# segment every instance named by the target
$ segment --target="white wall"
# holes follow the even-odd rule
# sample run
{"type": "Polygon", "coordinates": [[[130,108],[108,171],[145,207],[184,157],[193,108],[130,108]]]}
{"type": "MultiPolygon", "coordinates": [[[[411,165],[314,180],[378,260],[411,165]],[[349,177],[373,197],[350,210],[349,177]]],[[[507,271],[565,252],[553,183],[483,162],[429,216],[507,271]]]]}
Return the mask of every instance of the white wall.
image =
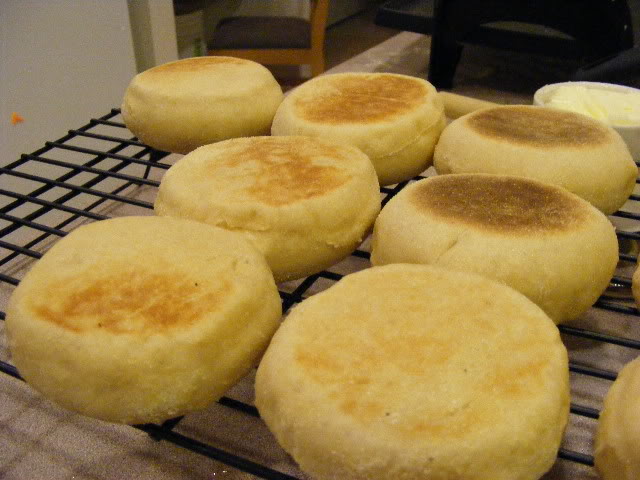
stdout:
{"type": "Polygon", "coordinates": [[[113,107],[119,106],[125,89],[136,71],[132,39],[126,0],[0,0],[0,165],[5,165],[18,158],[21,153],[28,153],[42,146],[45,141],[60,138],[70,129],[84,125],[92,117],[104,115],[113,107]],[[24,122],[13,126],[9,120],[13,111],[25,118],[24,122]]]}
{"type": "Polygon", "coordinates": [[[141,72],[154,66],[178,59],[178,43],[176,37],[176,20],[172,0],[127,0],[136,60],[137,71],[141,72]]]}

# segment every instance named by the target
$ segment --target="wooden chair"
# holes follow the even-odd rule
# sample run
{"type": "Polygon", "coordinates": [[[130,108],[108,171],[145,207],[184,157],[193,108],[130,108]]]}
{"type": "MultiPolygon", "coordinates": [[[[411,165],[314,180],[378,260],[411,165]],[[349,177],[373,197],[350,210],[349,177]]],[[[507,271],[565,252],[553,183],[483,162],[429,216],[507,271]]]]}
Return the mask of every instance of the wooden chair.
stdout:
{"type": "Polygon", "coordinates": [[[311,65],[311,76],[316,76],[324,72],[324,42],[329,0],[310,0],[311,11],[309,20],[297,17],[259,16],[238,16],[225,18],[217,26],[211,40],[207,46],[209,55],[229,56],[247,59],[268,65],[311,65]]]}

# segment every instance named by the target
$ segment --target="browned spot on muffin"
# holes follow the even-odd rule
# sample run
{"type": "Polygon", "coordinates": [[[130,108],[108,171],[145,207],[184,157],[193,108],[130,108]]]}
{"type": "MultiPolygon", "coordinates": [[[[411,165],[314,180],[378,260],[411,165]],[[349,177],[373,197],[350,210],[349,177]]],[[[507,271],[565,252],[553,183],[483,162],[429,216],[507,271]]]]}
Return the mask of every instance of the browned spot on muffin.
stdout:
{"type": "Polygon", "coordinates": [[[471,408],[466,407],[454,412],[443,412],[440,417],[435,416],[429,419],[423,418],[410,414],[404,419],[396,425],[400,437],[423,437],[426,435],[434,439],[458,439],[463,438],[479,426],[485,423],[491,414],[484,406],[475,406],[471,408]]]}
{"type": "Polygon", "coordinates": [[[369,123],[391,118],[408,112],[425,102],[429,92],[425,84],[420,80],[391,75],[363,75],[348,77],[333,77],[329,76],[322,80],[322,89],[321,93],[310,95],[301,95],[295,102],[295,107],[302,118],[315,122],[332,124],[339,123],[369,123]]]}
{"type": "Polygon", "coordinates": [[[207,313],[216,310],[224,298],[230,294],[232,287],[228,280],[221,279],[219,284],[212,288],[206,287],[186,276],[181,276],[175,272],[165,275],[142,270],[130,271],[123,270],[120,274],[114,274],[89,281],[80,288],[74,289],[58,284],[48,288],[49,298],[35,300],[32,308],[35,313],[45,320],[72,331],[79,332],[102,329],[114,334],[134,333],[139,334],[150,334],[178,327],[182,328],[195,324],[207,313]]]}
{"type": "Polygon", "coordinates": [[[345,170],[334,165],[341,161],[348,162],[344,149],[302,138],[297,138],[293,140],[280,137],[251,138],[243,143],[238,142],[239,148],[235,149],[230,157],[219,163],[211,162],[211,175],[219,168],[235,169],[249,163],[256,167],[251,176],[253,181],[245,190],[252,197],[268,205],[280,206],[323,195],[338,188],[347,182],[350,178],[345,170]]]}
{"type": "Polygon", "coordinates": [[[393,432],[401,438],[413,438],[427,435],[437,438],[460,438],[486,419],[489,413],[481,403],[469,408],[462,408],[456,412],[447,412],[447,418],[424,418],[423,412],[418,413],[411,411],[395,412],[387,409],[392,408],[394,392],[404,389],[402,377],[381,379],[368,377],[369,372],[385,371],[391,368],[404,373],[417,382],[429,381],[432,371],[446,367],[449,357],[461,348],[459,342],[434,339],[426,335],[408,337],[402,334],[391,336],[382,333],[373,336],[371,344],[360,344],[357,339],[351,338],[342,342],[336,339],[329,349],[326,344],[305,344],[296,351],[295,360],[307,373],[312,380],[325,387],[331,400],[336,403],[341,412],[362,424],[385,422],[393,424],[393,432]],[[344,348],[357,353],[352,355],[340,355],[344,348]]]}
{"type": "MultiPolygon", "coordinates": [[[[450,439],[463,438],[479,428],[484,428],[500,415],[494,406],[509,398],[524,398],[530,395],[530,387],[541,388],[550,362],[536,353],[545,347],[529,337],[529,331],[523,340],[512,340],[516,362],[493,361],[492,347],[485,350],[485,341],[490,344],[497,341],[496,348],[501,349],[502,328],[494,315],[473,315],[463,321],[460,313],[452,313],[447,309],[452,321],[458,325],[458,329],[421,328],[413,322],[405,324],[396,320],[393,329],[383,328],[360,310],[353,311],[325,334],[314,329],[300,337],[293,353],[294,362],[343,414],[362,425],[387,424],[392,425],[391,434],[405,440],[419,438],[450,439]],[[433,381],[434,404],[409,408],[405,408],[405,402],[396,400],[413,391],[413,383],[428,384],[433,381]],[[479,339],[474,345],[459,342],[459,328],[468,327],[467,335],[479,339]],[[442,379],[452,371],[450,389],[458,395],[451,399],[446,398],[448,386],[442,387],[442,379]],[[485,336],[479,334],[488,331],[483,327],[477,328],[477,319],[493,322],[494,328],[485,336]],[[466,358],[469,348],[478,350],[477,359],[466,358]],[[468,379],[458,373],[468,369],[468,379]],[[366,330],[360,324],[371,324],[366,330]]],[[[422,316],[439,315],[437,311],[423,309],[422,316]]]]}
{"type": "MultiPolygon", "coordinates": [[[[417,335],[406,332],[391,336],[388,331],[372,335],[365,343],[361,338],[334,338],[329,346],[324,342],[306,342],[298,346],[294,355],[295,361],[313,381],[321,385],[342,412],[361,424],[367,424],[387,421],[393,424],[394,434],[401,438],[414,438],[426,435],[435,438],[450,439],[463,437],[487,421],[495,412],[481,400],[476,402],[472,396],[465,396],[467,401],[455,408],[441,411],[438,416],[424,417],[424,411],[394,411],[394,395],[406,388],[405,379],[410,378],[416,382],[429,382],[436,371],[448,368],[459,361],[459,352],[464,348],[450,333],[439,339],[431,335],[417,335]],[[376,373],[390,370],[401,372],[407,377],[376,377],[376,373]]],[[[532,360],[516,364],[480,366],[480,374],[475,374],[469,381],[476,384],[472,390],[476,392],[480,399],[493,396],[495,392],[500,392],[501,398],[529,396],[531,390],[526,387],[543,383],[544,371],[548,364],[547,360],[537,360],[534,355],[532,360]]],[[[521,344],[514,350],[527,352],[528,344],[521,344]]]]}
{"type": "Polygon", "coordinates": [[[246,60],[230,57],[204,56],[206,57],[199,57],[189,58],[157,66],[143,73],[189,72],[193,72],[219,65],[227,65],[229,64],[240,65],[248,63],[246,60]]]}
{"type": "Polygon", "coordinates": [[[507,368],[503,366],[498,366],[491,372],[487,376],[482,386],[488,393],[499,392],[503,395],[515,397],[525,396],[533,389],[538,388],[542,388],[543,380],[542,376],[544,371],[548,366],[548,361],[544,360],[537,360],[528,362],[522,365],[511,365],[507,368]]]}
{"type": "Polygon", "coordinates": [[[604,143],[610,134],[607,128],[603,125],[582,115],[557,109],[529,106],[507,106],[483,110],[468,117],[466,121],[471,128],[482,135],[495,139],[545,148],[591,146],[604,143]]]}
{"type": "Polygon", "coordinates": [[[403,373],[417,382],[425,381],[435,369],[445,368],[450,359],[460,351],[460,344],[448,338],[450,334],[444,334],[443,338],[431,334],[401,331],[394,335],[387,331],[375,332],[358,339],[338,331],[334,332],[329,345],[324,341],[301,343],[296,350],[294,358],[299,367],[307,373],[312,380],[325,387],[342,412],[357,421],[365,424],[385,416],[384,403],[395,390],[404,388],[402,381],[398,382],[392,378],[377,379],[374,372],[380,372],[390,369],[403,373]]]}
{"type": "Polygon", "coordinates": [[[453,222],[457,222],[501,233],[518,234],[530,234],[536,232],[548,232],[568,230],[584,221],[587,214],[583,203],[558,188],[546,185],[523,178],[482,175],[444,175],[425,180],[411,192],[410,201],[421,211],[453,222]]]}

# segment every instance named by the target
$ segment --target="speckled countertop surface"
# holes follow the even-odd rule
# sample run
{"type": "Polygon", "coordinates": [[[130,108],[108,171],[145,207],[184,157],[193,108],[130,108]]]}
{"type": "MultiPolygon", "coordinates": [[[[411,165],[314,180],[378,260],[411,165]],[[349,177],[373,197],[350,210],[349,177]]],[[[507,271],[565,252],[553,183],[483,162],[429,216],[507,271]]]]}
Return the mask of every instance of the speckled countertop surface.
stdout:
{"type": "MultiPolygon", "coordinates": [[[[113,425],[79,416],[62,410],[41,398],[22,382],[0,373],[0,479],[28,479],[170,479],[259,478],[166,441],[156,441],[143,432],[132,427],[113,425]]],[[[186,416],[174,429],[177,434],[299,478],[305,478],[288,456],[283,452],[258,417],[216,403],[205,411],[186,416]]],[[[503,103],[531,103],[533,90],[545,83],[551,83],[547,69],[530,67],[531,60],[499,52],[472,49],[464,54],[459,69],[454,92],[503,103]]],[[[427,78],[429,38],[418,34],[402,33],[333,69],[329,73],[348,71],[378,71],[403,73],[427,78]]],[[[571,362],[616,374],[623,364],[638,355],[639,350],[567,334],[562,336],[570,352],[571,362]]],[[[571,326],[640,341],[640,321],[636,313],[618,313],[600,308],[593,308],[571,326]]],[[[612,381],[572,372],[572,403],[598,410],[612,381]]],[[[597,421],[572,413],[563,448],[590,456],[592,451],[592,439],[597,421]]],[[[544,480],[597,478],[593,468],[571,461],[559,460],[544,480]]],[[[150,210],[133,205],[105,202],[94,211],[110,215],[151,214],[150,210]]],[[[253,379],[250,374],[226,396],[251,405],[253,379]]],[[[156,187],[142,186],[124,190],[121,195],[152,203],[156,187]]],[[[330,270],[337,273],[346,273],[367,267],[368,262],[361,258],[350,258],[330,270]]],[[[19,258],[1,267],[0,272],[18,279],[30,265],[19,258]]],[[[3,176],[3,188],[26,193],[34,188],[33,181],[12,179],[16,184],[7,185],[3,176]]],[[[0,360],[10,362],[3,330],[4,326],[0,321],[0,360]]],[[[3,282],[0,289],[3,312],[13,286],[3,282]]],[[[97,140],[82,138],[82,147],[99,149],[97,140]]],[[[634,264],[626,263],[618,274],[629,278],[634,264]]],[[[318,281],[312,286],[309,293],[326,288],[331,282],[318,281]]],[[[66,161],[80,161],[80,152],[68,151],[66,161]]],[[[4,240],[19,242],[20,229],[4,240]]],[[[54,218],[41,218],[40,222],[53,225],[60,220],[54,218]]],[[[151,179],[159,180],[162,169],[152,170],[151,179]]],[[[74,201],[81,207],[90,201],[79,196],[74,201]]],[[[29,205],[11,215],[30,214],[29,205]]],[[[33,250],[44,251],[46,243],[33,246],[33,250]]],[[[110,126],[103,126],[105,136],[110,134],[110,126]]],[[[162,161],[170,163],[178,157],[171,156],[162,161]]],[[[2,206],[6,205],[12,200],[2,198],[2,206]]],[[[298,285],[287,285],[282,288],[291,290],[298,285]]],[[[48,175],[41,168],[39,175],[48,175]]]]}

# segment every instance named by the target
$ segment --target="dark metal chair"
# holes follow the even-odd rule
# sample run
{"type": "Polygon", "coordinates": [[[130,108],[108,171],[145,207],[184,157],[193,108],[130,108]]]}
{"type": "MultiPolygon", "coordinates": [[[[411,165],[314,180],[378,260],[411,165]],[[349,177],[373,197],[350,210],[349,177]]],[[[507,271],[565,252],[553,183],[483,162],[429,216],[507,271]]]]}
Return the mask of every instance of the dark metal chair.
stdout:
{"type": "Polygon", "coordinates": [[[538,53],[577,59],[583,65],[589,64],[631,48],[634,44],[630,11],[626,0],[538,0],[534,1],[512,0],[436,0],[434,15],[429,73],[429,81],[439,88],[451,88],[464,43],[485,45],[529,53],[538,53]],[[520,31],[512,31],[494,27],[495,22],[516,22],[550,28],[565,35],[542,35],[520,31]]]}

